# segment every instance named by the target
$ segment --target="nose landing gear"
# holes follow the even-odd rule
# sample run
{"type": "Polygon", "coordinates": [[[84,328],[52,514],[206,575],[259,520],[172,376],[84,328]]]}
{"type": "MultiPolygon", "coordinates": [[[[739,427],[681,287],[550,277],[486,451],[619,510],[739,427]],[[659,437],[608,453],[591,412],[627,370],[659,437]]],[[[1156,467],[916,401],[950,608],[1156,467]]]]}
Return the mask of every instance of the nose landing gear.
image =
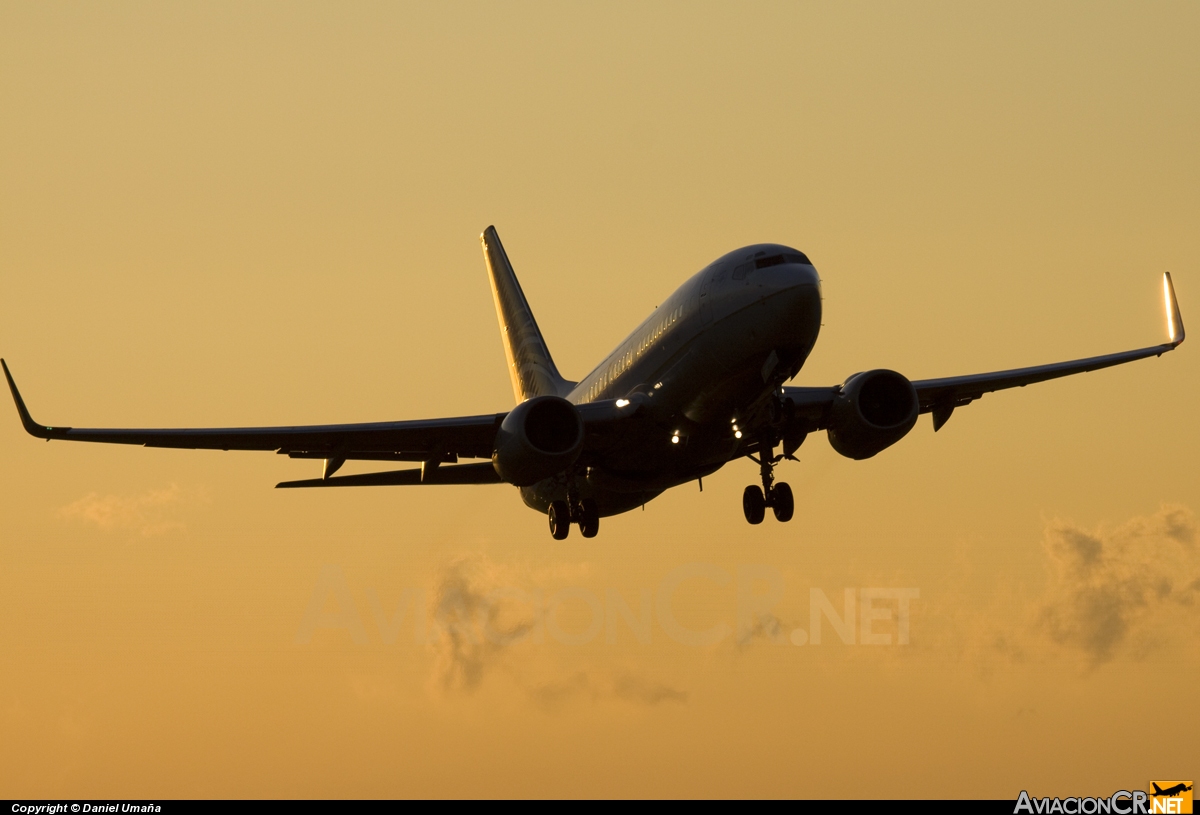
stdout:
{"type": "Polygon", "coordinates": [[[760,465],[760,473],[763,486],[751,485],[746,487],[743,493],[743,509],[746,520],[753,525],[761,524],[765,516],[765,508],[770,507],[778,522],[786,522],[791,520],[794,514],[794,498],[790,486],[785,482],[774,484],[773,468],[784,456],[773,457],[773,447],[760,451],[759,458],[748,456],[760,465]]]}

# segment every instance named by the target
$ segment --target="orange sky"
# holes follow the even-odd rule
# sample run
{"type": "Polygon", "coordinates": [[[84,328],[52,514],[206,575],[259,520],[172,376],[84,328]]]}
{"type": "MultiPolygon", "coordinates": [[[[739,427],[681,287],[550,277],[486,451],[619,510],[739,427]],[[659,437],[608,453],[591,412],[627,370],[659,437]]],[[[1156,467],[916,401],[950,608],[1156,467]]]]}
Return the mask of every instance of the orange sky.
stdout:
{"type": "MultiPolygon", "coordinates": [[[[579,377],[692,272],[733,247],[772,240],[805,250],[824,278],[825,328],[798,385],[832,384],[871,366],[918,378],[984,371],[1133,348],[1164,340],[1160,273],[1171,270],[1185,318],[1200,327],[1196,226],[1200,212],[1200,9],[1194,4],[659,4],[651,5],[152,4],[66,5],[7,3],[0,7],[0,346],[36,418],[49,424],[171,426],[385,420],[506,410],[512,399],[477,235],[496,224],[563,375],[579,377]]],[[[865,463],[840,458],[816,435],[778,472],[797,492],[795,521],[746,526],[739,495],[757,469],[745,461],[603,524],[599,538],[556,541],[508,486],[273,491],[278,480],[316,476],[320,464],[264,455],[36,443],[0,405],[0,794],[21,797],[536,795],[935,796],[1098,795],[1196,775],[1194,674],[1200,659],[1199,359],[1194,342],[1162,358],[983,398],[934,435],[926,418],[903,442],[865,463]],[[909,645],[844,645],[827,623],[821,645],[792,645],[815,590],[833,601],[869,588],[914,589],[909,645]],[[706,645],[681,641],[661,619],[665,591],[672,620],[692,632],[724,625],[728,634],[706,645]],[[738,604],[776,589],[780,600],[738,633],[738,604]],[[646,599],[653,623],[641,642],[619,612],[646,599]],[[417,641],[412,618],[436,618],[456,635],[417,641]],[[447,611],[463,604],[486,617],[490,638],[447,611]]]]}

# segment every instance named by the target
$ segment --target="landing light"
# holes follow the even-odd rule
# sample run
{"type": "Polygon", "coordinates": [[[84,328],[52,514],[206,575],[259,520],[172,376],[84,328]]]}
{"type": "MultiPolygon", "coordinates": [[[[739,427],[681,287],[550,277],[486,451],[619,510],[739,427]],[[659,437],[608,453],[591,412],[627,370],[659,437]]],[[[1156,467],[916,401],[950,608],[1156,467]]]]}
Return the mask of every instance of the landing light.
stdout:
{"type": "Polygon", "coordinates": [[[630,400],[622,398],[617,400],[616,401],[615,405],[619,408],[624,407],[630,404],[630,400]]]}
{"type": "Polygon", "coordinates": [[[680,440],[680,437],[677,432],[671,436],[671,440],[672,444],[678,444],[680,440]]]}
{"type": "Polygon", "coordinates": [[[740,430],[735,430],[734,434],[736,439],[741,439],[743,434],[742,434],[740,430]]]}

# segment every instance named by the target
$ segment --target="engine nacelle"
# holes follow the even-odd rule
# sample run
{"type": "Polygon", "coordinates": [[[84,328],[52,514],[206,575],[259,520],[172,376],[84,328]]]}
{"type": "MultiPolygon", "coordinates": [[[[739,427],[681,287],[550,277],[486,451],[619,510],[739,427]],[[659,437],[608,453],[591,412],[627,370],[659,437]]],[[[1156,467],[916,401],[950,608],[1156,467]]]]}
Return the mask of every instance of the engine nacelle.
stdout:
{"type": "Polygon", "coordinates": [[[832,447],[841,455],[858,460],[869,458],[898,441],[912,429],[919,415],[919,401],[914,387],[908,379],[896,372],[884,369],[879,369],[856,374],[847,379],[832,406],[828,436],[832,447]]]}
{"type": "Polygon", "coordinates": [[[519,486],[530,486],[561,472],[575,463],[582,451],[584,440],[583,421],[574,405],[559,396],[538,396],[523,402],[507,414],[497,433],[492,459],[494,468],[503,481],[519,486]]]}

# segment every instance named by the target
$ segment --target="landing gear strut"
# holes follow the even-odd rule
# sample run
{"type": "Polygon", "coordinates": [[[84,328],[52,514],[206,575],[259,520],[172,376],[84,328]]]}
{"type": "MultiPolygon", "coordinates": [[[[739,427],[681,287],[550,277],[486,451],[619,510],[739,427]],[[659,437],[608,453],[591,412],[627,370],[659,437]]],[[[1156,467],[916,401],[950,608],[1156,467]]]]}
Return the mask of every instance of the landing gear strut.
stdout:
{"type": "Polygon", "coordinates": [[[773,468],[784,456],[774,457],[773,446],[760,451],[759,458],[749,457],[759,463],[762,486],[752,485],[746,487],[743,493],[743,509],[746,520],[751,524],[756,525],[762,522],[765,516],[765,508],[770,507],[777,520],[781,522],[790,521],[794,514],[794,499],[790,486],[785,482],[774,484],[773,468]]]}

